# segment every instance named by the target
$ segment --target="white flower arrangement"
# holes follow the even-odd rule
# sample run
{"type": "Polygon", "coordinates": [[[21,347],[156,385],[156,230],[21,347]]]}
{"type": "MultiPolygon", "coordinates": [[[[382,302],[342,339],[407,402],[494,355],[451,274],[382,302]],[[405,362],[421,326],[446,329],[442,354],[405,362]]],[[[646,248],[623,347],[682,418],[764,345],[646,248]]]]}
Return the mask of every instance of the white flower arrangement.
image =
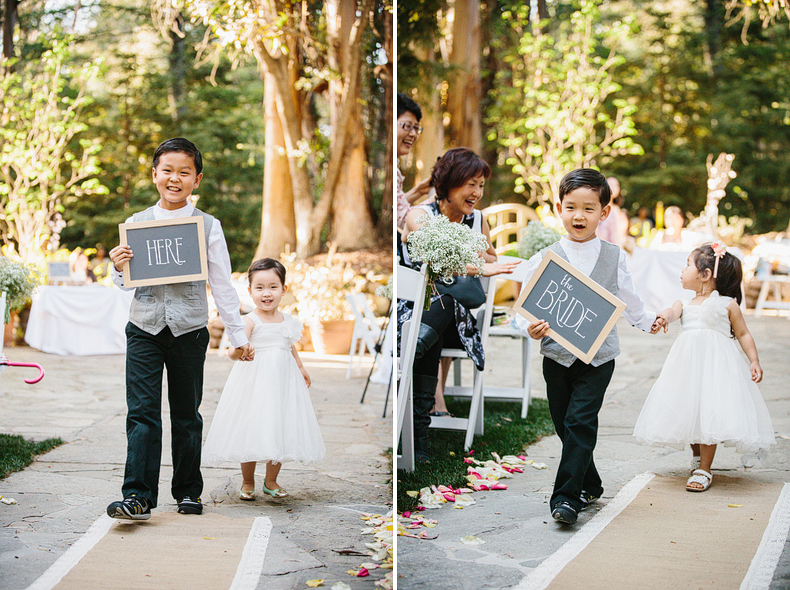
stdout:
{"type": "Polygon", "coordinates": [[[4,324],[9,322],[11,309],[17,311],[23,308],[35,289],[41,281],[39,271],[34,265],[26,263],[20,259],[14,259],[0,255],[0,291],[7,293],[7,305],[2,315],[4,324]]]}
{"type": "MultiPolygon", "coordinates": [[[[488,244],[484,235],[473,231],[467,226],[461,223],[451,222],[446,216],[440,215],[432,216],[427,214],[415,219],[423,227],[408,234],[407,245],[411,260],[420,261],[428,265],[428,289],[432,290],[435,280],[440,277],[449,278],[455,275],[467,275],[467,265],[473,265],[481,275],[484,261],[479,254],[487,250],[488,244]]],[[[426,309],[430,304],[429,290],[426,294],[426,309]]]]}
{"type": "Polygon", "coordinates": [[[541,221],[534,220],[529,222],[527,227],[518,245],[518,256],[524,259],[528,259],[544,248],[558,241],[562,236],[564,232],[560,229],[548,226],[541,221]]]}
{"type": "Polygon", "coordinates": [[[387,283],[376,288],[375,293],[376,297],[382,297],[391,300],[393,299],[393,275],[390,275],[387,283]]]}

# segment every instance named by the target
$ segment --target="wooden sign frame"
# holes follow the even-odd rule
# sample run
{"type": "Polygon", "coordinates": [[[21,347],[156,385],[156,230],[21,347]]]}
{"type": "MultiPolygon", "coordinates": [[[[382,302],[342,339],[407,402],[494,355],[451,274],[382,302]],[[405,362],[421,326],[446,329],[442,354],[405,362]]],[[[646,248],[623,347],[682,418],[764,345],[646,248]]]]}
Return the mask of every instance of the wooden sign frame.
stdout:
{"type": "Polygon", "coordinates": [[[625,309],[626,304],[574,267],[567,261],[549,249],[517,299],[513,307],[513,311],[523,316],[533,323],[540,320],[549,321],[550,327],[548,336],[554,340],[588,365],[593,358],[625,309]],[[573,280],[592,291],[611,306],[611,313],[596,323],[600,326],[600,331],[596,333],[591,345],[587,350],[583,350],[574,344],[560,331],[556,329],[556,322],[553,326],[549,315],[540,308],[536,311],[524,307],[531,293],[539,284],[547,269],[556,270],[550,265],[558,266],[563,273],[571,276],[573,280]]]}
{"type": "Polygon", "coordinates": [[[120,241],[121,245],[130,245],[131,234],[140,231],[174,228],[190,224],[195,226],[195,235],[198,243],[180,244],[175,250],[171,242],[169,249],[167,244],[163,244],[157,255],[161,256],[163,251],[165,255],[179,255],[181,247],[188,250],[193,257],[196,252],[199,257],[199,271],[196,272],[195,263],[191,264],[189,269],[183,274],[178,273],[152,277],[147,276],[138,262],[145,263],[144,252],[133,252],[135,256],[123,265],[124,287],[136,287],[207,280],[208,276],[207,258],[204,227],[204,221],[202,216],[191,216],[183,218],[124,223],[119,224],[120,241]]]}

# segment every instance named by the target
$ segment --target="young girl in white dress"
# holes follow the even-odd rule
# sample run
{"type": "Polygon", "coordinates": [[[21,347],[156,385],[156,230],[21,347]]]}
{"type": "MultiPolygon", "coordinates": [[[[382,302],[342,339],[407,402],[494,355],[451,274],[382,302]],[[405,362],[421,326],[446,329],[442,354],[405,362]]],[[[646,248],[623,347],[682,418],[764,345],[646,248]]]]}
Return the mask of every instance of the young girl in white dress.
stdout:
{"type": "Polygon", "coordinates": [[[690,301],[678,301],[658,315],[653,331],[663,328],[667,331],[669,323],[681,318],[682,331],[673,344],[660,374],[649,394],[635,425],[634,435],[639,442],[682,447],[690,443],[692,451],[692,473],[686,484],[687,491],[700,492],[707,490],[712,482],[711,467],[718,443],[735,444],[738,452],[752,452],[766,448],[775,443],[771,418],[756,383],[761,381],[763,374],[754,340],[746,324],[740,308],[742,271],[740,261],[728,252],[720,241],[697,248],[689,255],[686,268],[681,273],[682,286],[697,293],[690,301]],[[748,364],[735,344],[735,338],[748,359],[748,364]]]}
{"type": "Polygon", "coordinates": [[[203,459],[208,464],[217,464],[224,461],[240,461],[243,480],[240,495],[241,500],[254,500],[256,461],[267,461],[266,473],[262,491],[275,499],[289,496],[276,480],[283,462],[293,460],[307,465],[322,460],[326,451],[308,391],[311,382],[294,345],[301,338],[302,324],[288,314],[279,311],[278,306],[286,290],[284,266],[278,261],[267,258],[253,262],[248,271],[249,293],[257,309],[244,317],[248,339],[254,348],[252,358],[243,358],[241,349],[228,350],[231,360],[248,360],[252,362],[236,363],[229,375],[203,448],[203,459]]]}

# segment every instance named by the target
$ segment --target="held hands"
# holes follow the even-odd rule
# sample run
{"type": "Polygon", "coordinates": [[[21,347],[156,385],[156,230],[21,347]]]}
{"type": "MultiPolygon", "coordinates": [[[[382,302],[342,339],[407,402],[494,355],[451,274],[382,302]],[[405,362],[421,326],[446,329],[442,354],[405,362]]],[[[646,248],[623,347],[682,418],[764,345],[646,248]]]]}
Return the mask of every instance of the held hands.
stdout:
{"type": "Polygon", "coordinates": [[[763,375],[763,371],[759,362],[754,360],[750,365],[751,379],[756,383],[761,382],[763,375]]]}
{"type": "Polygon", "coordinates": [[[546,336],[547,336],[550,328],[550,325],[544,320],[539,320],[539,321],[529,324],[527,330],[530,337],[537,340],[541,339],[546,336]]]}
{"type": "Polygon", "coordinates": [[[243,346],[235,349],[236,353],[239,354],[240,352],[240,356],[238,356],[238,360],[245,361],[250,361],[254,360],[255,352],[255,348],[250,344],[248,343],[243,346]]]}
{"type": "Polygon", "coordinates": [[[109,252],[109,255],[117,272],[121,272],[123,265],[133,257],[133,253],[129,245],[118,245],[109,252]]]}
{"type": "Polygon", "coordinates": [[[652,325],[650,330],[650,334],[656,334],[663,326],[664,334],[668,331],[669,322],[667,320],[661,313],[658,313],[656,319],[652,325]]]}

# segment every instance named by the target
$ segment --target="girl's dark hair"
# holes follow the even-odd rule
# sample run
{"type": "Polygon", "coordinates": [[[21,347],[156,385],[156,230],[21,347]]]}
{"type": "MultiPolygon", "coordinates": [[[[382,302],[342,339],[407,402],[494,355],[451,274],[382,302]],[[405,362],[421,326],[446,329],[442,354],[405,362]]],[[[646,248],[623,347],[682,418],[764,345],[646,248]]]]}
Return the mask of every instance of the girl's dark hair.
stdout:
{"type": "MultiPolygon", "coordinates": [[[[727,251],[720,259],[716,278],[714,279],[716,288],[720,295],[734,298],[740,306],[742,299],[741,285],[742,279],[742,266],[740,260],[727,251]]],[[[715,254],[711,245],[707,244],[695,249],[692,253],[696,268],[701,272],[709,270],[712,278],[715,265],[715,254]]]]}
{"type": "Polygon", "coordinates": [[[271,258],[265,258],[254,261],[250,266],[248,270],[248,280],[251,285],[252,281],[252,278],[255,272],[269,270],[274,270],[281,281],[282,285],[285,286],[286,270],[283,264],[276,260],[271,258]]]}
{"type": "Polygon", "coordinates": [[[491,175],[491,170],[488,164],[470,149],[461,147],[451,149],[438,159],[432,170],[430,185],[436,189],[436,201],[448,198],[450,190],[464,185],[470,179],[483,175],[487,180],[491,175]]]}
{"type": "Polygon", "coordinates": [[[422,119],[422,112],[420,106],[412,99],[405,94],[401,93],[397,93],[397,119],[405,112],[410,112],[414,115],[418,122],[422,119]]]}
{"type": "Polygon", "coordinates": [[[195,167],[198,175],[202,173],[203,166],[201,153],[195,145],[189,140],[182,138],[172,138],[161,143],[155,150],[153,161],[153,167],[156,168],[162,155],[171,152],[182,152],[193,158],[195,167]]]}
{"type": "Polygon", "coordinates": [[[602,207],[608,205],[611,199],[611,189],[604,175],[596,170],[587,168],[583,168],[572,171],[565,175],[561,181],[559,188],[559,202],[561,203],[566,195],[576,189],[581,188],[588,188],[597,193],[602,207]]]}

